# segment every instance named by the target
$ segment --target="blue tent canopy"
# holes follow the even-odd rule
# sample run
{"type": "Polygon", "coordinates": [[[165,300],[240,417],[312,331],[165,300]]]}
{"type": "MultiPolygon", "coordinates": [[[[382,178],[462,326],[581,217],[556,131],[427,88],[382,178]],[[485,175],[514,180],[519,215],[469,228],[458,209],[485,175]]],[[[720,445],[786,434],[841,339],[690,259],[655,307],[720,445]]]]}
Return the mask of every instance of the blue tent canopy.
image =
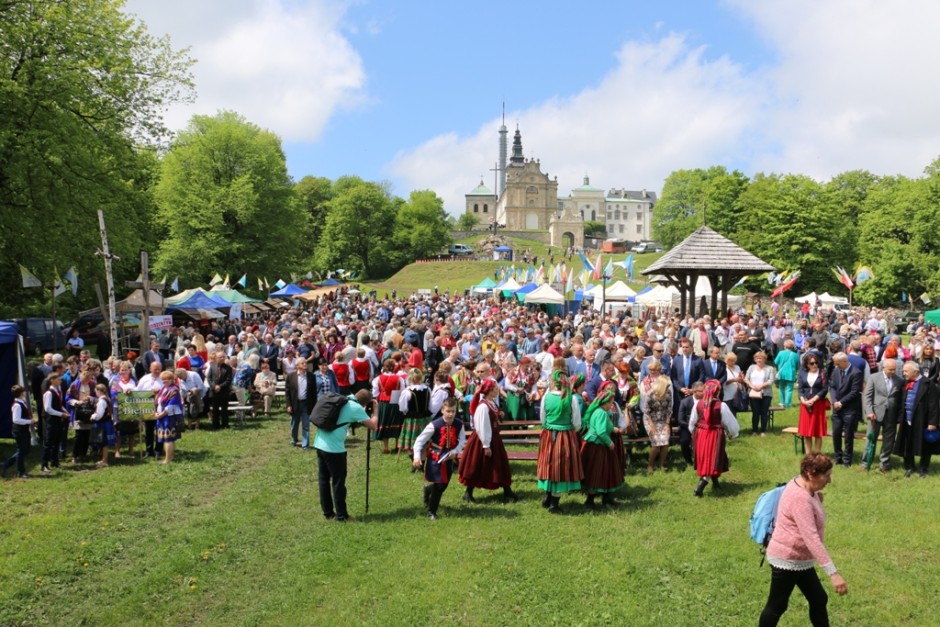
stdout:
{"type": "Polygon", "coordinates": [[[512,248],[508,246],[499,246],[494,249],[494,252],[512,252],[512,248]]]}
{"type": "Polygon", "coordinates": [[[168,306],[166,310],[191,309],[212,309],[227,308],[233,305],[216,295],[210,295],[206,293],[196,293],[186,300],[174,305],[168,306]]]}
{"type": "Polygon", "coordinates": [[[593,294],[585,294],[585,290],[576,290],[575,295],[573,301],[575,302],[579,302],[585,299],[591,300],[595,299],[594,298],[593,294]]]}
{"type": "Polygon", "coordinates": [[[269,294],[269,298],[287,298],[298,295],[307,293],[307,290],[291,283],[282,288],[269,294]]]}
{"type": "Polygon", "coordinates": [[[528,284],[513,292],[514,295],[520,303],[524,302],[525,295],[533,291],[538,288],[538,285],[533,282],[528,284]]]}
{"type": "MultiPolygon", "coordinates": [[[[332,278],[328,278],[328,279],[320,284],[321,287],[329,287],[341,285],[342,283],[332,278]]],[[[272,294],[273,297],[276,294],[272,294]]]]}

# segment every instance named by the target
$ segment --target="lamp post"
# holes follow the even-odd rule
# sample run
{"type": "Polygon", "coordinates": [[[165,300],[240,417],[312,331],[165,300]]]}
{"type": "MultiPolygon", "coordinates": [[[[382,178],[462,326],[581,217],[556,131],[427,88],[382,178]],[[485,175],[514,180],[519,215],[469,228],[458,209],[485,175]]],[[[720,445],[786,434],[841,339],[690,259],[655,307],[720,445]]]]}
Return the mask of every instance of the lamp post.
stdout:
{"type": "Polygon", "coordinates": [[[606,314],[606,284],[609,279],[612,278],[611,275],[607,275],[606,273],[602,273],[601,277],[602,283],[602,297],[601,318],[602,323],[606,314]]]}

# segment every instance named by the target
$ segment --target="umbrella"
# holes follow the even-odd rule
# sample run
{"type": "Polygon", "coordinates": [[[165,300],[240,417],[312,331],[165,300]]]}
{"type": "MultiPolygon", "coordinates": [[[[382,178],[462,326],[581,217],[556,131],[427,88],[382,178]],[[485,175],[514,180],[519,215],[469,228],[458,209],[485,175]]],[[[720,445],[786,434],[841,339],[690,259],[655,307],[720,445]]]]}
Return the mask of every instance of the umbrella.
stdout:
{"type": "Polygon", "coordinates": [[[875,456],[877,441],[877,436],[874,430],[869,426],[866,439],[867,441],[866,448],[862,459],[863,467],[870,468],[874,460],[875,456]]]}

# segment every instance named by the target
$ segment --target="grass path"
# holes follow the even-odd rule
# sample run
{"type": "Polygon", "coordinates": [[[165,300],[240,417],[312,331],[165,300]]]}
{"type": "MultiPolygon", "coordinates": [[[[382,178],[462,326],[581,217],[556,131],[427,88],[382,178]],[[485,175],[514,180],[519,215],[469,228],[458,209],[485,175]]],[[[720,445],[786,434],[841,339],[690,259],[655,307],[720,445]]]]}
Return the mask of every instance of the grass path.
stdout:
{"type": "MultiPolygon", "coordinates": [[[[757,494],[795,474],[798,461],[789,436],[743,437],[730,445],[731,469],[722,492],[697,501],[690,495],[697,479],[671,456],[672,471],[645,476],[643,460],[634,460],[621,508],[586,514],[578,497],[563,498],[564,516],[549,516],[540,507],[532,463],[514,464],[515,486],[525,500],[513,506],[486,492],[476,507],[461,503],[456,482],[444,496],[440,520],[429,524],[420,508],[420,476],[408,472],[405,459],[373,453],[370,515],[363,516],[365,445],[360,436],[350,441],[349,505],[356,522],[343,525],[321,519],[314,480],[315,456],[290,447],[284,416],[219,433],[185,433],[177,462],[168,468],[152,463],[123,461],[105,470],[65,469],[53,476],[0,482],[0,519],[6,532],[0,538],[0,624],[57,625],[88,624],[258,625],[311,624],[612,624],[753,625],[765,599],[769,573],[747,535],[747,520],[757,494]]],[[[925,480],[864,474],[839,468],[827,493],[827,544],[850,587],[849,597],[829,599],[833,624],[936,624],[932,602],[940,586],[940,563],[936,553],[938,472],[925,480]]],[[[806,604],[796,595],[783,625],[805,625],[806,604]]],[[[795,423],[795,411],[778,420],[777,428],[795,423]]],[[[0,453],[8,456],[11,446],[4,440],[0,453]]]]}

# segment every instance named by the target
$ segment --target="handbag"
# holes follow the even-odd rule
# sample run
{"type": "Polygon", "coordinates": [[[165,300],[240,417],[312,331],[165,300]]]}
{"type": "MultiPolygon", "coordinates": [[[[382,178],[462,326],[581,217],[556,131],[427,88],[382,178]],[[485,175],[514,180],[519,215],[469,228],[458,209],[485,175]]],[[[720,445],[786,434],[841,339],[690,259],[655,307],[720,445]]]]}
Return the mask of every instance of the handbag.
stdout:
{"type": "Polygon", "coordinates": [[[90,434],[89,440],[90,444],[97,445],[103,444],[105,439],[104,434],[104,430],[102,426],[96,423],[93,427],[90,434]]]}
{"type": "Polygon", "coordinates": [[[737,412],[747,411],[749,408],[749,399],[744,389],[739,387],[731,401],[732,408],[737,412]]]}
{"type": "Polygon", "coordinates": [[[75,421],[80,422],[92,422],[92,418],[94,414],[94,407],[90,404],[87,403],[83,404],[75,405],[74,416],[75,421]]]}
{"type": "Polygon", "coordinates": [[[760,399],[764,396],[762,390],[758,390],[751,388],[748,392],[748,398],[755,399],[760,399]]]}

